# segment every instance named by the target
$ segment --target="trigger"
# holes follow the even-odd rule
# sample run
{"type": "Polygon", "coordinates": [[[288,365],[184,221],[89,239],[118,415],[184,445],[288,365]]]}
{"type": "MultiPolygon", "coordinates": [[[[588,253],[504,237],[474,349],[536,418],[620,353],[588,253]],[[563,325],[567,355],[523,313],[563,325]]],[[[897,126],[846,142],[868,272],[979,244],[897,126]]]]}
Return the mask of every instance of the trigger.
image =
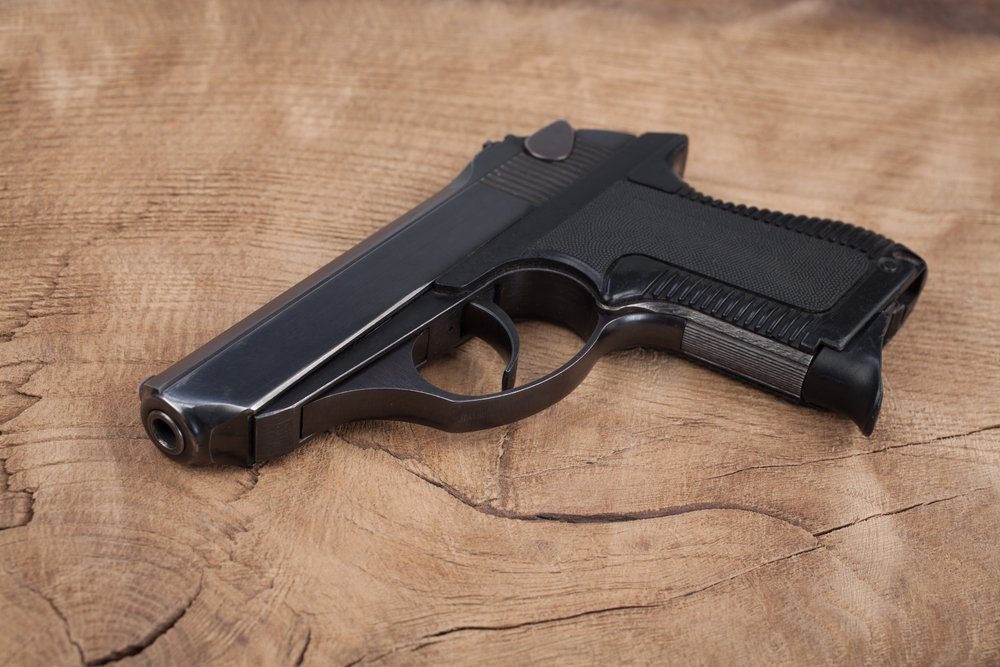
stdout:
{"type": "Polygon", "coordinates": [[[502,376],[501,389],[506,390],[515,387],[519,347],[519,338],[513,322],[506,312],[492,301],[474,301],[467,304],[462,315],[462,333],[480,338],[486,342],[506,360],[507,364],[502,376]]]}

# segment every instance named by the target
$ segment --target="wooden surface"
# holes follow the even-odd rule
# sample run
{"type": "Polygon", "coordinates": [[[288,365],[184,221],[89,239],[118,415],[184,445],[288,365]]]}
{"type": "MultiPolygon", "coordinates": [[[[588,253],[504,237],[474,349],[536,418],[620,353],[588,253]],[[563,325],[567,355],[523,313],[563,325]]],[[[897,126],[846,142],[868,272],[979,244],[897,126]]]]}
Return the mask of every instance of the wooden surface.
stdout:
{"type": "MultiPolygon", "coordinates": [[[[266,3],[14,2],[0,12],[0,664],[277,664],[594,662],[997,664],[1000,660],[1000,259],[1000,12],[996,3],[762,2],[746,5],[615,2],[266,3]],[[137,419],[136,385],[437,190],[489,138],[530,131],[561,115],[581,127],[687,132],[692,139],[687,178],[700,190],[749,203],[857,222],[904,242],[928,259],[931,276],[916,313],[886,352],[887,391],[881,423],[869,440],[846,420],[789,404],[663,353],[636,351],[605,358],[576,392],[548,412],[503,429],[453,437],[406,424],[353,425],[258,469],[192,469],[172,464],[149,445],[137,419]]],[[[528,325],[526,367],[536,374],[561,362],[577,345],[557,329],[528,325]]],[[[490,355],[472,349],[434,370],[440,382],[475,389],[499,376],[490,355]]]]}

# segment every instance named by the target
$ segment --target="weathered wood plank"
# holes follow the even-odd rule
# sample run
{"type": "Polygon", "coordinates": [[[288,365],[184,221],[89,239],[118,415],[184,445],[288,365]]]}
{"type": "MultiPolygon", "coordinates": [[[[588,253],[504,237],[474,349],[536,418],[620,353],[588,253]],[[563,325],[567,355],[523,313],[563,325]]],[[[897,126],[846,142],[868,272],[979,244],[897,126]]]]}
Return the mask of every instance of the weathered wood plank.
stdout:
{"type": "MultiPolygon", "coordinates": [[[[1000,661],[1000,509],[1000,352],[992,340],[1000,324],[1000,169],[1000,10],[995,4],[798,2],[656,3],[232,3],[8,3],[0,7],[0,565],[0,661],[8,664],[213,663],[269,664],[590,662],[991,664],[1000,661]],[[668,355],[635,350],[605,358],[576,392],[549,411],[504,429],[454,436],[404,424],[356,423],[257,470],[181,468],[154,452],[137,421],[137,382],[189,351],[441,187],[486,139],[530,131],[560,115],[583,127],[684,131],[691,136],[688,180],[715,196],[857,222],[903,241],[927,258],[931,276],[916,313],[886,352],[887,393],[881,424],[869,440],[840,418],[791,405],[668,355]]],[[[561,364],[578,344],[561,329],[528,323],[521,379],[561,364]]],[[[474,344],[431,372],[441,382],[480,390],[497,382],[497,361],[474,344]]]]}

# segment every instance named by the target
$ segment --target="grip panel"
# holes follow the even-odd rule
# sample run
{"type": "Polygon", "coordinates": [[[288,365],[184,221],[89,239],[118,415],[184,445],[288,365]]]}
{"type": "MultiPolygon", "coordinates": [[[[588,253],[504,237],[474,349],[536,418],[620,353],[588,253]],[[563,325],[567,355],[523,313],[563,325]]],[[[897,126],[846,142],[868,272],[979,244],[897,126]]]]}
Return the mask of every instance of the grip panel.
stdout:
{"type": "Polygon", "coordinates": [[[804,311],[814,313],[829,310],[862,276],[869,267],[867,255],[849,247],[751,219],[747,216],[628,181],[621,181],[610,188],[549,234],[539,240],[528,249],[528,254],[560,254],[572,257],[603,276],[619,258],[630,255],[644,255],[695,275],[725,284],[804,311]]]}
{"type": "Polygon", "coordinates": [[[838,221],[797,216],[728,203],[702,195],[676,177],[648,184],[641,177],[619,180],[547,234],[535,240],[521,256],[556,259],[574,265],[601,286],[605,303],[614,306],[637,296],[686,306],[745,330],[800,349],[814,351],[822,340],[839,348],[895,290],[899,264],[893,257],[908,251],[879,234],[838,221]]]}

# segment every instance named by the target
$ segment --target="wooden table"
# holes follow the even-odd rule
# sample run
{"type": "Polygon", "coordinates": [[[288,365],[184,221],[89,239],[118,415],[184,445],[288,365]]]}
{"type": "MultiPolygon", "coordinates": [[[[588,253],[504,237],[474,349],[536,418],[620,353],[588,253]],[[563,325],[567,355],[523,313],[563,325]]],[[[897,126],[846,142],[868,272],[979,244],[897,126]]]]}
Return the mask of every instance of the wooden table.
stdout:
{"type": "MultiPolygon", "coordinates": [[[[251,3],[7,2],[0,9],[0,556],[0,662],[7,664],[270,664],[615,662],[996,664],[1000,659],[1000,231],[1000,8],[994,3],[789,3],[517,2],[251,3]],[[354,424],[255,470],[182,468],[153,450],[138,421],[137,385],[441,187],[488,138],[528,133],[558,116],[584,127],[687,132],[691,140],[687,180],[715,196],[857,222],[908,244],[928,260],[931,275],[917,312],[886,351],[887,392],[881,422],[870,439],[845,419],[790,404],[666,354],[637,350],[603,359],[580,389],[551,410],[503,429],[455,436],[405,424],[354,424]]],[[[557,328],[526,326],[528,374],[555,367],[579,345],[557,328]]],[[[438,381],[473,389],[496,380],[496,362],[475,348],[434,369],[438,381]]]]}

